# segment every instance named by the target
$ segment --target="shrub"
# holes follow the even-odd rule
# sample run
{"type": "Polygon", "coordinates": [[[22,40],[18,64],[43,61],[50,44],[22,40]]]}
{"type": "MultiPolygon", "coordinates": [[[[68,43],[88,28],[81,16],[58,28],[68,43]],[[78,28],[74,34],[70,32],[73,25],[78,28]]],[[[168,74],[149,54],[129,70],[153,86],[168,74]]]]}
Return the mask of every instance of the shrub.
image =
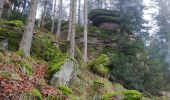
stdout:
{"type": "Polygon", "coordinates": [[[72,91],[69,87],[61,85],[61,86],[58,87],[58,88],[64,95],[68,96],[72,95],[72,91]]]}

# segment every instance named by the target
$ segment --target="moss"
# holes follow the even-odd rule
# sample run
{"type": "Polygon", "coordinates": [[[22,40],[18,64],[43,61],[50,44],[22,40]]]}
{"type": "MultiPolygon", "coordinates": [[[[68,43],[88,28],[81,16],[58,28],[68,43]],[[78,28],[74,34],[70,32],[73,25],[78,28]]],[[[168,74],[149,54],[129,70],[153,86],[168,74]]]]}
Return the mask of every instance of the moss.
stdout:
{"type": "Polygon", "coordinates": [[[124,94],[124,100],[141,100],[142,96],[142,93],[139,92],[135,90],[128,90],[123,92],[124,94]]]}
{"type": "Polygon", "coordinates": [[[102,100],[111,100],[111,98],[112,98],[122,93],[123,92],[110,92],[108,93],[107,93],[102,96],[102,100]]]}
{"type": "Polygon", "coordinates": [[[9,25],[14,27],[18,27],[18,28],[22,26],[23,26],[23,22],[18,20],[14,20],[12,21],[8,21],[2,24],[9,25]]]}
{"type": "Polygon", "coordinates": [[[37,97],[39,100],[43,100],[42,96],[39,90],[35,89],[33,89],[30,91],[30,95],[33,96],[37,97]]]}
{"type": "Polygon", "coordinates": [[[55,72],[59,71],[61,66],[64,64],[65,60],[65,59],[60,58],[62,59],[56,58],[58,59],[55,59],[49,63],[48,70],[48,77],[51,77],[55,72]]]}
{"type": "Polygon", "coordinates": [[[61,86],[58,87],[58,88],[63,94],[67,96],[72,95],[72,91],[69,87],[61,85],[61,86]]]}
{"type": "Polygon", "coordinates": [[[101,64],[99,65],[95,65],[92,67],[92,71],[97,74],[103,76],[107,76],[109,72],[109,68],[104,66],[101,64]]]}
{"type": "Polygon", "coordinates": [[[20,50],[15,53],[19,56],[23,56],[22,57],[24,56],[24,52],[21,50],[20,50]]]}
{"type": "Polygon", "coordinates": [[[110,62],[110,60],[108,56],[104,54],[103,54],[99,56],[98,56],[96,60],[89,63],[88,65],[93,72],[99,75],[103,76],[107,76],[109,72],[109,68],[107,66],[110,62]]]}
{"type": "Polygon", "coordinates": [[[101,55],[97,57],[96,64],[108,65],[110,61],[109,57],[105,54],[101,54],[101,55]]]}

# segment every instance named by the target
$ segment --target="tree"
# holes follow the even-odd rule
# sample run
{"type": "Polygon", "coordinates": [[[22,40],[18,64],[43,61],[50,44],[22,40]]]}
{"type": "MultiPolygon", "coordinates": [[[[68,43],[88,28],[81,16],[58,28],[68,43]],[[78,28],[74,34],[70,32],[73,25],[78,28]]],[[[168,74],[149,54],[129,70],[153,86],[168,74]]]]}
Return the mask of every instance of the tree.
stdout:
{"type": "Polygon", "coordinates": [[[35,21],[36,12],[38,1],[39,0],[31,0],[31,2],[29,12],[27,19],[26,26],[25,27],[23,36],[21,42],[20,46],[20,50],[22,50],[24,52],[25,56],[29,56],[30,55],[30,51],[32,40],[34,27],[35,21]]]}
{"type": "Polygon", "coordinates": [[[81,0],[78,0],[78,23],[80,26],[81,22],[81,0]]]}
{"type": "Polygon", "coordinates": [[[88,4],[87,6],[88,2],[87,0],[84,0],[84,52],[83,59],[85,64],[87,61],[87,41],[88,27],[87,29],[88,21],[88,4]]]}
{"type": "Polygon", "coordinates": [[[72,11],[73,2],[74,1],[70,0],[70,8],[69,15],[69,19],[68,32],[67,41],[70,41],[71,39],[71,35],[72,27],[71,29],[72,19],[72,14],[71,9],[72,11]]]}
{"type": "Polygon", "coordinates": [[[56,14],[56,0],[55,0],[53,4],[54,4],[53,12],[53,16],[51,17],[53,17],[52,22],[51,33],[53,33],[54,29],[55,20],[56,14]]]}
{"type": "Polygon", "coordinates": [[[0,19],[3,11],[4,1],[5,0],[0,0],[0,19]]]}
{"type": "Polygon", "coordinates": [[[72,6],[70,7],[72,7],[70,12],[73,13],[70,15],[73,15],[69,17],[71,17],[71,29],[70,40],[71,38],[70,47],[70,53],[71,57],[75,58],[74,57],[75,51],[75,33],[76,19],[76,8],[77,0],[72,0],[72,6]]]}
{"type": "Polygon", "coordinates": [[[60,0],[59,5],[59,10],[58,23],[57,30],[57,34],[58,36],[61,32],[61,24],[62,18],[61,20],[62,16],[63,11],[62,13],[62,11],[63,7],[62,9],[63,0],[60,0]]]}

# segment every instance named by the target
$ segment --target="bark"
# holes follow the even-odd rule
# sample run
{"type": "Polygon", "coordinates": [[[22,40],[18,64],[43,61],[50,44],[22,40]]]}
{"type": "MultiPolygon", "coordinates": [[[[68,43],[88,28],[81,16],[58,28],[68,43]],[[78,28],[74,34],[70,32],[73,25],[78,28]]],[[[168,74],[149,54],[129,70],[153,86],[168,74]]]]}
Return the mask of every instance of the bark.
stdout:
{"type": "Polygon", "coordinates": [[[59,13],[58,22],[57,31],[57,35],[60,35],[61,31],[61,23],[62,19],[61,21],[62,15],[62,0],[60,0],[59,7],[59,13]]]}
{"type": "Polygon", "coordinates": [[[26,6],[27,0],[23,0],[23,12],[22,10],[23,14],[26,10],[26,6]]]}
{"type": "Polygon", "coordinates": [[[55,19],[56,15],[55,17],[56,13],[56,0],[54,2],[54,3],[53,16],[52,25],[51,29],[51,33],[53,33],[54,29],[55,19]]]}
{"type": "Polygon", "coordinates": [[[72,10],[73,4],[73,0],[70,0],[70,8],[69,17],[69,21],[68,32],[67,41],[70,41],[71,39],[71,35],[70,37],[71,34],[71,30],[72,32],[71,28],[72,22],[72,10]]]}
{"type": "Polygon", "coordinates": [[[1,18],[3,10],[4,2],[4,0],[0,0],[0,18],[1,18]]]}
{"type": "Polygon", "coordinates": [[[78,0],[78,23],[80,26],[81,22],[81,4],[80,0],[78,0]]]}
{"type": "Polygon", "coordinates": [[[42,27],[44,27],[44,22],[46,14],[47,6],[47,2],[49,1],[45,0],[42,2],[44,2],[44,6],[41,18],[41,22],[40,27],[44,28],[42,27]]]}
{"type": "Polygon", "coordinates": [[[30,51],[32,40],[34,27],[35,21],[36,12],[38,1],[39,0],[31,0],[31,3],[28,16],[26,24],[24,31],[24,32],[21,42],[20,46],[20,50],[22,50],[24,52],[25,56],[30,56],[30,51]]]}
{"type": "Polygon", "coordinates": [[[84,50],[83,59],[85,64],[87,61],[87,41],[88,27],[87,29],[88,21],[88,4],[87,6],[88,2],[87,0],[84,0],[84,50]]]}
{"type": "Polygon", "coordinates": [[[70,54],[72,58],[74,58],[75,50],[75,33],[76,19],[76,8],[77,0],[73,0],[72,12],[71,10],[72,14],[72,18],[71,31],[71,35],[70,33],[71,39],[71,41],[70,44],[71,42],[70,47],[71,45],[70,50],[70,54]]]}

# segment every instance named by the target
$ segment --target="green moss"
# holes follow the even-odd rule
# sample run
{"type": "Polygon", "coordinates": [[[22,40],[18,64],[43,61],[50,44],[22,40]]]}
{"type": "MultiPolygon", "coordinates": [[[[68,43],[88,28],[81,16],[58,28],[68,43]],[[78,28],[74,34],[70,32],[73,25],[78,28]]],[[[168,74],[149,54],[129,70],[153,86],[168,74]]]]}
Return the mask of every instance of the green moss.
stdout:
{"type": "Polygon", "coordinates": [[[109,57],[105,54],[101,54],[101,55],[97,57],[96,62],[96,64],[108,65],[110,61],[109,57]]]}
{"type": "Polygon", "coordinates": [[[13,27],[18,27],[18,28],[22,26],[23,26],[23,22],[18,20],[12,20],[14,21],[10,21],[3,23],[6,25],[15,26],[13,27]]]}
{"type": "Polygon", "coordinates": [[[142,96],[142,93],[139,92],[135,90],[128,90],[123,92],[124,94],[124,100],[141,100],[142,96]]]}
{"type": "Polygon", "coordinates": [[[65,86],[61,85],[63,86],[59,86],[58,88],[64,95],[68,96],[72,94],[72,91],[69,87],[65,86]]]}
{"type": "Polygon", "coordinates": [[[99,56],[98,56],[96,60],[89,63],[88,65],[93,72],[99,75],[103,76],[107,76],[109,72],[109,68],[107,66],[110,62],[110,60],[108,56],[104,54],[103,54],[99,56]]]}
{"type": "Polygon", "coordinates": [[[102,100],[111,100],[111,98],[112,98],[122,93],[123,92],[108,92],[110,93],[106,93],[106,94],[102,96],[102,100]]]}
{"type": "Polygon", "coordinates": [[[58,47],[52,43],[52,41],[56,41],[53,35],[49,34],[39,34],[38,36],[37,34],[33,40],[33,42],[31,50],[31,55],[36,58],[40,60],[42,60],[47,61],[49,66],[48,67],[47,78],[50,78],[55,72],[60,70],[60,68],[64,63],[67,58],[68,58],[68,54],[64,53],[62,53],[60,49],[58,48],[60,47],[58,47]]]}
{"type": "Polygon", "coordinates": [[[55,59],[49,63],[48,70],[48,76],[51,77],[55,72],[59,71],[61,66],[64,64],[65,60],[65,59],[60,58],[62,59],[57,58],[55,59]]]}
{"type": "Polygon", "coordinates": [[[30,91],[30,95],[37,97],[39,100],[43,100],[42,96],[39,90],[35,89],[33,89],[30,91]]]}
{"type": "Polygon", "coordinates": [[[92,67],[92,71],[97,74],[103,76],[107,76],[109,72],[109,68],[102,65],[103,64],[98,65],[99,64],[95,65],[92,67]]]}
{"type": "Polygon", "coordinates": [[[112,92],[106,93],[106,94],[102,96],[102,100],[109,100],[114,97],[120,94],[124,95],[123,100],[141,100],[142,96],[143,95],[139,92],[135,90],[126,90],[126,91],[112,92]]]}

